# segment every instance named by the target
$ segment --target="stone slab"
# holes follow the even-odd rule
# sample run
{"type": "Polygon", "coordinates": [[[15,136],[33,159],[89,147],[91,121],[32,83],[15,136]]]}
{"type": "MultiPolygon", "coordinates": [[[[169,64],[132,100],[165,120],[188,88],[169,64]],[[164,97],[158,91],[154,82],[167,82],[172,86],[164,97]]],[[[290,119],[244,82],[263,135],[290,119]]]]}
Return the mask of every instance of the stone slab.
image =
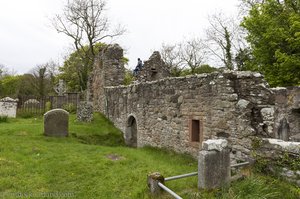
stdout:
{"type": "Polygon", "coordinates": [[[49,136],[60,137],[64,137],[68,136],[69,118],[69,113],[66,111],[62,109],[54,109],[49,111],[44,114],[44,135],[49,136]]]}

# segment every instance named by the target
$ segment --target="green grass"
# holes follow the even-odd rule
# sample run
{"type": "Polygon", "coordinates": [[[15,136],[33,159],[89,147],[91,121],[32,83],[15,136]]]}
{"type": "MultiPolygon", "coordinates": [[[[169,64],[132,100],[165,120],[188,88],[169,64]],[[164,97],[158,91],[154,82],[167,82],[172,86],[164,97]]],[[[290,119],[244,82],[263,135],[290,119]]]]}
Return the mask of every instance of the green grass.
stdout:
{"type": "MultiPolygon", "coordinates": [[[[14,198],[18,197],[31,198],[41,198],[47,196],[51,198],[58,198],[59,194],[76,198],[102,198],[106,199],[125,198],[149,198],[146,182],[147,173],[158,171],[166,177],[197,171],[197,161],[186,155],[179,155],[173,152],[146,147],[139,149],[125,147],[121,132],[101,115],[96,114],[93,122],[89,124],[76,122],[74,114],[70,116],[70,122],[69,126],[70,136],[66,138],[43,137],[43,118],[11,119],[4,123],[0,123],[0,198],[14,198]]],[[[258,198],[271,192],[264,198],[297,198],[300,192],[298,188],[272,178],[260,176],[256,176],[246,180],[234,183],[230,188],[208,192],[198,192],[197,187],[197,177],[193,177],[169,182],[166,183],[168,187],[175,191],[184,198],[258,198]]],[[[160,198],[173,198],[166,193],[160,198]]]]}

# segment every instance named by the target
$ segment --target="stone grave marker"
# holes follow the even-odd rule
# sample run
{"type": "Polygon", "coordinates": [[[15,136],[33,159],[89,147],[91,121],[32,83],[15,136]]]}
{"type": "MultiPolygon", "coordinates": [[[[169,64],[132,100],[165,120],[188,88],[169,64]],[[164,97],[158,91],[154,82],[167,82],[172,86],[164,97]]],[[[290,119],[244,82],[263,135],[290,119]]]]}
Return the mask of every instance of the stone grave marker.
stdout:
{"type": "Polygon", "coordinates": [[[82,103],[81,101],[77,107],[77,120],[81,122],[91,122],[93,119],[93,103],[91,102],[86,101],[82,101],[82,103]]]}
{"type": "Polygon", "coordinates": [[[44,114],[44,135],[49,136],[61,137],[65,137],[68,136],[69,117],[69,113],[66,111],[62,109],[54,109],[49,111],[44,114]]]}
{"type": "Polygon", "coordinates": [[[8,97],[4,97],[6,98],[0,99],[0,116],[5,116],[9,117],[14,118],[16,117],[17,107],[18,99],[13,99],[8,97]]]}

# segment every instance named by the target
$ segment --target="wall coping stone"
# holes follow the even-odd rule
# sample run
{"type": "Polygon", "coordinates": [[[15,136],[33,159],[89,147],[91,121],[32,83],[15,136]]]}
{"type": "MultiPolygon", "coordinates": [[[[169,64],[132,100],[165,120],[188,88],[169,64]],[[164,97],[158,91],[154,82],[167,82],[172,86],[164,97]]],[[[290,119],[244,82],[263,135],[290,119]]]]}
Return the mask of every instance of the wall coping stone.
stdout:
{"type": "Polygon", "coordinates": [[[263,138],[263,141],[275,146],[277,146],[282,149],[288,151],[296,153],[300,153],[300,142],[282,141],[284,140],[269,138],[263,138]]]}
{"type": "Polygon", "coordinates": [[[213,139],[215,140],[210,139],[205,141],[202,144],[202,150],[211,151],[221,151],[227,147],[228,143],[228,141],[224,139],[213,139]]]}
{"type": "MultiPolygon", "coordinates": [[[[134,82],[134,83],[129,85],[109,86],[103,87],[106,89],[125,88],[129,88],[133,86],[142,85],[148,85],[155,84],[160,82],[164,82],[170,80],[178,80],[191,79],[195,78],[204,79],[208,77],[214,77],[214,75],[216,79],[220,77],[220,75],[224,77],[223,75],[225,75],[225,77],[229,75],[235,76],[236,78],[241,79],[246,78],[244,77],[250,78],[254,77],[255,78],[263,78],[263,74],[262,76],[260,73],[248,71],[232,71],[226,70],[222,72],[217,72],[198,74],[190,75],[182,77],[169,77],[153,81],[141,82],[134,82]]],[[[266,88],[265,84],[264,87],[266,88]]]]}

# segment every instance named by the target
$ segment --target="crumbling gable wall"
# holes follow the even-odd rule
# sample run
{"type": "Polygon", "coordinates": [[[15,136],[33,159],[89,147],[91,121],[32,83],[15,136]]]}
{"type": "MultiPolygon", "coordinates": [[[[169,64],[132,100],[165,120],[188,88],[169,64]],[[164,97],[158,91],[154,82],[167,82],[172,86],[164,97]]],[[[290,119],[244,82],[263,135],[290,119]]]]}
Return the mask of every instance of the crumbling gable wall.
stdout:
{"type": "Polygon", "coordinates": [[[137,76],[137,80],[141,82],[149,81],[153,81],[161,79],[168,77],[170,77],[170,72],[168,67],[164,61],[163,61],[159,52],[157,51],[156,51],[150,56],[149,60],[145,61],[143,66],[141,70],[138,72],[137,76]]]}

